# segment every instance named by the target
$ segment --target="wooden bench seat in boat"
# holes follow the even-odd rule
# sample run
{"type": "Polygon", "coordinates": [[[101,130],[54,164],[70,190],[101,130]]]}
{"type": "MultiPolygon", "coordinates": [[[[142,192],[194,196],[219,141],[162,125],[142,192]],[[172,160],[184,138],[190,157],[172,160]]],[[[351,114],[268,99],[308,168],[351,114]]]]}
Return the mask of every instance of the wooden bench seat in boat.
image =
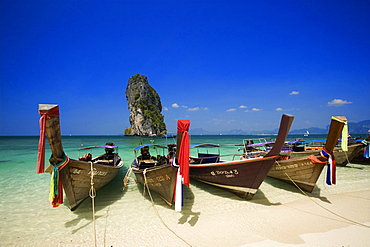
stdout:
{"type": "Polygon", "coordinates": [[[139,169],[142,169],[154,167],[157,163],[158,162],[152,159],[147,159],[149,160],[138,160],[139,162],[139,169]]]}

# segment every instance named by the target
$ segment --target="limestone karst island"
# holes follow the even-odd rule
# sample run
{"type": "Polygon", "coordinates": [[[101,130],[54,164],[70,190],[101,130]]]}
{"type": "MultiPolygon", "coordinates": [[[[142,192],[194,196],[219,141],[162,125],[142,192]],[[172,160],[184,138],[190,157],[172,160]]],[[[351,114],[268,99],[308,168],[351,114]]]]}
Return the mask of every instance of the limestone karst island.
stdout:
{"type": "Polygon", "coordinates": [[[132,136],[161,136],[166,135],[167,132],[165,123],[164,122],[164,117],[161,112],[162,110],[162,106],[159,95],[157,93],[149,84],[146,76],[138,74],[136,74],[129,79],[125,94],[128,102],[128,108],[130,111],[129,121],[130,123],[130,127],[124,130],[124,134],[132,136]]]}

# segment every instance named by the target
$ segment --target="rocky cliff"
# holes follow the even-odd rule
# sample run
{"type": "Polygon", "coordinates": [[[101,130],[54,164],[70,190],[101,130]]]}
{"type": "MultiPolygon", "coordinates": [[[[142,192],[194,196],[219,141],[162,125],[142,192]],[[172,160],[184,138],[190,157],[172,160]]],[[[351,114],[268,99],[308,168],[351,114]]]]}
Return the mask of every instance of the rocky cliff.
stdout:
{"type": "Polygon", "coordinates": [[[130,115],[129,120],[131,127],[125,129],[125,135],[136,135],[140,136],[155,135],[165,135],[167,131],[166,126],[164,122],[164,117],[161,113],[162,109],[162,105],[159,96],[155,90],[149,85],[147,77],[143,75],[137,74],[129,79],[125,94],[128,102],[128,107],[130,111],[130,115]]]}

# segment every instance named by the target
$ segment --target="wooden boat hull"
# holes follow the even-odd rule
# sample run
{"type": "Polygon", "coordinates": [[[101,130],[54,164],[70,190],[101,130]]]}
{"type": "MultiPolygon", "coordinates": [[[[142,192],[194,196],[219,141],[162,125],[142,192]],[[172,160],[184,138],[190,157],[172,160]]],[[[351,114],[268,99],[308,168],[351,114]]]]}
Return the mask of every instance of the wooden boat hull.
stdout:
{"type": "MultiPolygon", "coordinates": [[[[70,159],[69,163],[60,171],[60,175],[62,179],[63,186],[71,211],[75,210],[89,195],[91,187],[91,164],[88,162],[70,159]]],[[[98,164],[93,164],[93,175],[94,188],[96,191],[100,189],[112,181],[117,174],[119,170],[122,166],[122,161],[121,164],[117,166],[110,166],[98,164]]]]}
{"type": "Polygon", "coordinates": [[[278,156],[272,156],[272,157],[248,159],[218,163],[204,164],[190,164],[190,177],[205,183],[227,189],[241,197],[248,200],[252,199],[274,163],[277,157],[278,156]]]}
{"type": "Polygon", "coordinates": [[[173,167],[168,164],[165,164],[153,167],[144,169],[139,169],[132,164],[132,171],[136,177],[138,182],[149,187],[150,191],[153,191],[159,195],[160,195],[163,200],[170,206],[172,206],[174,197],[175,184],[176,182],[177,168],[173,167]],[[145,181],[147,184],[145,185],[145,181]]]}
{"type": "MultiPolygon", "coordinates": [[[[352,144],[348,146],[348,151],[343,151],[341,147],[335,147],[333,151],[334,156],[336,160],[336,164],[339,166],[345,166],[349,163],[347,162],[350,161],[355,157],[356,157],[359,152],[363,149],[364,145],[361,143],[355,143],[357,144],[352,144]]],[[[291,159],[303,157],[311,155],[319,155],[322,148],[315,150],[308,150],[300,152],[291,152],[281,153],[281,155],[285,156],[289,156],[290,158],[291,159]]]]}
{"type": "MultiPolygon", "coordinates": [[[[312,192],[321,173],[325,164],[327,163],[327,159],[323,157],[320,154],[312,155],[305,152],[305,157],[292,158],[284,160],[277,161],[272,168],[268,175],[270,177],[276,178],[291,184],[295,184],[303,190],[308,192],[312,192]]],[[[328,135],[326,140],[325,149],[328,153],[332,153],[338,141],[338,139],[342,131],[344,125],[347,120],[345,117],[332,117],[328,135]]],[[[335,184],[335,178],[333,183],[335,184]]]]}
{"type": "Polygon", "coordinates": [[[295,183],[298,186],[303,190],[308,192],[312,192],[321,173],[326,163],[313,163],[307,156],[305,157],[295,158],[286,160],[278,161],[274,164],[268,174],[268,176],[278,179],[291,184],[295,183]]]}
{"type": "Polygon", "coordinates": [[[353,158],[357,156],[359,152],[363,149],[364,145],[361,143],[357,143],[348,146],[348,151],[344,151],[339,147],[334,148],[334,156],[336,160],[338,166],[346,166],[348,163],[349,162],[353,160],[353,158]]]}
{"type": "Polygon", "coordinates": [[[190,172],[190,177],[209,184],[227,189],[241,197],[248,200],[252,199],[274,163],[279,156],[279,154],[288,134],[291,125],[293,121],[294,117],[290,115],[283,114],[281,120],[277,138],[274,146],[265,157],[253,158],[248,158],[235,161],[223,161],[215,163],[195,164],[189,164],[190,172]]]}

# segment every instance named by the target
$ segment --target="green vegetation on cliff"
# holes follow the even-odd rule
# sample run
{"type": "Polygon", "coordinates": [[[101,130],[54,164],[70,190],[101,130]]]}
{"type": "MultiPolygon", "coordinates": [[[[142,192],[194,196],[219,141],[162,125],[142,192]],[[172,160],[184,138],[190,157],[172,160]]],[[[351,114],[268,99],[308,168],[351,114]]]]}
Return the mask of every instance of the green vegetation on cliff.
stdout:
{"type": "Polygon", "coordinates": [[[124,135],[132,135],[132,130],[130,126],[128,129],[127,127],[124,131],[124,135]]]}
{"type": "Polygon", "coordinates": [[[136,74],[130,78],[126,90],[126,97],[128,101],[128,107],[130,110],[130,121],[131,127],[125,130],[125,135],[147,135],[151,133],[158,135],[165,135],[167,131],[166,130],[166,126],[164,122],[164,117],[161,113],[162,109],[162,105],[158,93],[149,85],[147,77],[139,74],[136,74]]]}

